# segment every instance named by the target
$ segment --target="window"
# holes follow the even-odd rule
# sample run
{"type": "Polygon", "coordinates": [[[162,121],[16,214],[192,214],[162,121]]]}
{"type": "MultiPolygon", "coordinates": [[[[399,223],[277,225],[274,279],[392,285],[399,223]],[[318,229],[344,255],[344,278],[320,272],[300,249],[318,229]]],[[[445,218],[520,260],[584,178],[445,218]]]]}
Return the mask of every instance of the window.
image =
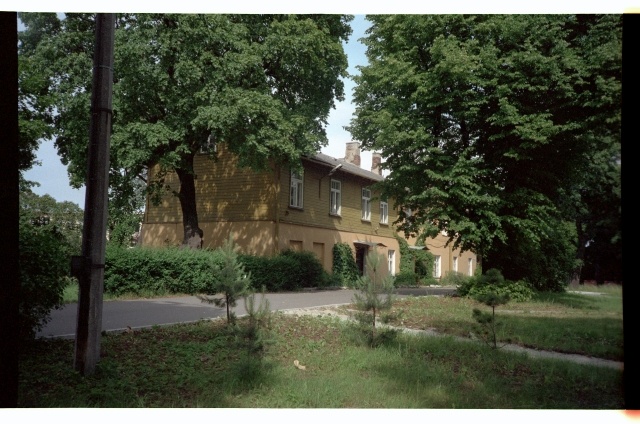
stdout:
{"type": "Polygon", "coordinates": [[[436,278],[440,278],[441,276],[441,256],[437,255],[434,256],[434,260],[433,277],[436,278]]]}
{"type": "Polygon", "coordinates": [[[380,223],[383,224],[388,224],[388,203],[381,200],[380,205],[380,223]]]}
{"type": "Polygon", "coordinates": [[[389,275],[393,276],[394,274],[395,276],[395,251],[393,250],[388,250],[388,267],[389,275]]]}
{"type": "Polygon", "coordinates": [[[363,188],[362,191],[362,220],[370,221],[371,219],[371,192],[369,189],[363,188]]]}
{"type": "Polygon", "coordinates": [[[335,215],[340,215],[341,211],[341,181],[331,179],[331,184],[330,208],[330,214],[335,215]]]}
{"type": "Polygon", "coordinates": [[[207,141],[201,145],[200,149],[200,153],[203,154],[213,154],[217,153],[217,143],[216,143],[214,138],[210,135],[207,139],[207,141]]]}
{"type": "Polygon", "coordinates": [[[453,271],[456,272],[458,271],[458,258],[459,257],[455,256],[453,258],[453,271]]]}
{"type": "Polygon", "coordinates": [[[473,276],[473,260],[474,259],[470,258],[468,260],[468,274],[469,276],[473,276]]]}
{"type": "Polygon", "coordinates": [[[303,180],[301,175],[293,171],[291,173],[290,198],[289,206],[297,208],[303,208],[303,180]]]}

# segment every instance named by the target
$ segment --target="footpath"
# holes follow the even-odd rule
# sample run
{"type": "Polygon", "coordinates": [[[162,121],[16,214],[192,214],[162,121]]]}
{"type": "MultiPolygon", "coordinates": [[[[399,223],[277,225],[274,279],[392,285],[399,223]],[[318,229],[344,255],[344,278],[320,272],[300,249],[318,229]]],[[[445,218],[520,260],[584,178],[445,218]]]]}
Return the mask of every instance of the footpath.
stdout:
{"type": "MultiPolygon", "coordinates": [[[[511,344],[507,344],[500,347],[504,350],[521,353],[533,358],[537,358],[556,359],[570,361],[580,364],[611,368],[620,370],[624,370],[624,363],[605,359],[591,357],[575,354],[571,354],[533,349],[511,344]]],[[[350,316],[340,312],[338,307],[343,305],[328,305],[316,307],[284,310],[283,313],[294,315],[307,315],[319,317],[332,317],[346,321],[353,320],[350,316]]],[[[431,329],[427,330],[421,330],[390,326],[383,324],[379,324],[383,327],[395,329],[410,334],[419,336],[436,337],[452,337],[458,341],[479,343],[480,341],[468,338],[443,334],[431,329]]]]}

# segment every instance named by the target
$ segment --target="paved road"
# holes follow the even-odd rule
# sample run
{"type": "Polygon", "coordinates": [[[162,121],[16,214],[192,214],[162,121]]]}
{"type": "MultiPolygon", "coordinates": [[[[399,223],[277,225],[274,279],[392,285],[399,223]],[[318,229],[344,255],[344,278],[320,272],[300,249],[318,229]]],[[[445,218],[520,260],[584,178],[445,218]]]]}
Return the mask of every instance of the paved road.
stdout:
{"type": "MultiPolygon", "coordinates": [[[[225,309],[204,303],[195,297],[175,297],[144,300],[105,301],[103,307],[103,321],[102,325],[104,331],[121,331],[129,327],[133,329],[146,327],[196,321],[225,315],[225,309]]],[[[274,293],[266,295],[272,311],[351,303],[353,296],[354,290],[339,289],[341,290],[320,290],[290,293],[274,293]]],[[[37,337],[62,337],[71,338],[75,337],[77,313],[77,304],[70,304],[61,309],[52,311],[51,316],[51,321],[38,333],[37,337]]],[[[427,287],[425,288],[409,288],[397,290],[397,297],[452,294],[456,289],[447,287],[427,287]]],[[[241,300],[233,311],[239,316],[246,314],[241,300]]]]}

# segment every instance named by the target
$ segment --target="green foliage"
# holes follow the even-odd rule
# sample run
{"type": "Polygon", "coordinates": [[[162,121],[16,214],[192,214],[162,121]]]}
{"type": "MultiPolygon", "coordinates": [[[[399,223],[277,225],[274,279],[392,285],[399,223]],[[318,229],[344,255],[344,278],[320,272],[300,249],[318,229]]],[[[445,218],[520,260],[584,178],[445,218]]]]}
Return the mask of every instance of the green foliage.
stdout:
{"type": "Polygon", "coordinates": [[[21,338],[33,338],[37,332],[48,322],[50,311],[63,306],[63,291],[69,281],[69,266],[70,260],[64,235],[54,225],[34,225],[29,216],[21,213],[19,225],[19,258],[20,280],[19,303],[19,333],[21,338]]]}
{"type": "Polygon", "coordinates": [[[339,242],[334,245],[332,250],[333,258],[332,275],[338,280],[340,285],[344,287],[350,287],[354,286],[359,276],[358,268],[357,267],[353,250],[347,243],[339,242]]]}
{"type": "Polygon", "coordinates": [[[498,349],[497,338],[497,334],[500,323],[496,321],[495,312],[495,307],[506,304],[510,300],[508,294],[499,294],[492,291],[475,295],[474,298],[478,301],[492,308],[491,313],[481,311],[477,308],[473,309],[472,315],[480,327],[480,334],[484,341],[494,349],[498,349]]]}
{"type": "Polygon", "coordinates": [[[464,274],[464,273],[453,271],[448,271],[440,280],[440,284],[447,286],[460,286],[465,284],[474,277],[472,277],[464,274]]]}
{"type": "Polygon", "coordinates": [[[240,255],[240,260],[244,265],[246,270],[252,273],[252,288],[265,287],[269,292],[286,291],[295,291],[303,288],[318,287],[323,286],[328,280],[318,258],[310,252],[298,252],[287,250],[273,257],[262,257],[246,255],[240,255]]]}
{"type": "Polygon", "coordinates": [[[365,275],[359,278],[356,286],[359,290],[353,294],[353,300],[356,306],[359,311],[356,315],[356,319],[361,327],[368,336],[368,341],[371,346],[377,345],[378,341],[378,335],[376,332],[376,322],[381,312],[391,309],[393,301],[393,280],[391,277],[381,278],[379,266],[381,262],[380,256],[373,250],[367,254],[365,262],[365,275]]]}
{"type": "Polygon", "coordinates": [[[498,269],[488,269],[486,274],[480,275],[463,280],[457,289],[457,293],[461,296],[476,298],[479,296],[487,296],[492,293],[499,296],[505,296],[510,300],[517,302],[525,302],[532,299],[535,293],[529,284],[521,280],[515,281],[506,280],[498,269]]]}
{"type": "Polygon", "coordinates": [[[226,307],[227,325],[232,324],[235,320],[235,315],[232,314],[231,308],[236,306],[238,298],[248,295],[251,284],[251,274],[246,272],[243,265],[238,258],[237,247],[235,245],[231,234],[219,249],[216,250],[222,260],[219,264],[212,260],[210,261],[211,267],[210,271],[211,275],[210,284],[206,286],[202,292],[198,297],[201,301],[208,303],[212,303],[219,307],[226,307]],[[222,298],[216,297],[209,297],[206,295],[215,295],[220,293],[224,296],[222,298]]]}
{"type": "Polygon", "coordinates": [[[426,285],[435,283],[433,276],[434,256],[429,251],[422,249],[411,249],[405,239],[396,235],[395,237],[399,244],[400,250],[400,280],[396,281],[396,285],[401,285],[405,284],[410,285],[426,285]]]}
{"type": "Polygon", "coordinates": [[[166,293],[176,293],[193,294],[203,292],[211,282],[211,267],[222,263],[222,258],[218,252],[210,251],[192,251],[188,249],[174,248],[139,248],[131,249],[120,247],[116,245],[108,245],[106,251],[106,259],[104,285],[104,292],[116,295],[132,293],[136,294],[151,293],[159,294],[166,293]]]}
{"type": "Polygon", "coordinates": [[[402,272],[394,276],[394,286],[399,287],[416,286],[420,285],[420,278],[418,274],[411,272],[402,272]]]}
{"type": "MultiPolygon", "coordinates": [[[[354,100],[357,112],[348,129],[364,148],[381,152],[390,175],[381,185],[381,193],[414,213],[399,216],[399,228],[407,235],[434,236],[444,229],[455,247],[480,253],[487,267],[502,269],[508,279],[517,280],[543,269],[541,257],[559,255],[558,265],[545,269],[561,275],[568,263],[565,246],[579,247],[570,233],[547,231],[568,219],[579,225],[588,242],[596,226],[589,223],[598,218],[598,200],[612,199],[610,211],[603,216],[616,227],[620,214],[616,197],[603,194],[620,191],[615,178],[605,178],[606,185],[593,184],[600,175],[619,173],[620,154],[622,19],[620,15],[369,15],[372,25],[365,40],[369,62],[355,78],[354,100]],[[503,269],[501,261],[512,252],[536,252],[535,262],[522,254],[517,270],[503,269]],[[555,236],[558,244],[545,251],[555,236]]],[[[557,277],[544,273],[541,281],[529,281],[542,289],[558,287],[557,277]]],[[[610,240],[620,232],[609,231],[610,240]]]]}
{"type": "MultiPolygon", "coordinates": [[[[272,160],[282,163],[298,163],[301,155],[314,153],[326,142],[325,123],[336,100],[343,99],[348,62],[342,46],[351,32],[348,15],[200,14],[125,14],[116,16],[114,57],[113,114],[110,158],[113,198],[127,199],[138,179],[153,165],[160,165],[161,173],[146,175],[150,190],[164,187],[167,172],[176,171],[181,181],[180,194],[186,245],[199,231],[195,202],[193,157],[209,139],[221,141],[240,158],[240,165],[261,169],[272,160]]],[[[35,117],[52,136],[75,185],[85,182],[87,152],[86,135],[90,117],[91,75],[96,15],[67,13],[62,21],[54,15],[22,15],[26,28],[18,36],[28,44],[20,50],[20,61],[33,61],[45,69],[36,73],[37,84],[23,85],[28,92],[22,98],[52,96],[48,100],[43,98],[38,110],[49,107],[35,117]]],[[[21,67],[21,80],[27,81],[29,66],[21,67]]],[[[44,131],[37,127],[32,133],[39,134],[44,131]]]]}

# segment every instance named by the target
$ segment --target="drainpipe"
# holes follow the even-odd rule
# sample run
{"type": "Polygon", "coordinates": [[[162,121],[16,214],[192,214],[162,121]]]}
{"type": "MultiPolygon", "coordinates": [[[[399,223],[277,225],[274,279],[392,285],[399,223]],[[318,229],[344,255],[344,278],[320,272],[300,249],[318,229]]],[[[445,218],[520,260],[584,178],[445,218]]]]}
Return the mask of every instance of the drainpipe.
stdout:
{"type": "Polygon", "coordinates": [[[279,251],[279,224],[280,220],[279,211],[279,204],[280,182],[281,172],[280,165],[274,163],[274,183],[275,195],[274,199],[275,203],[274,208],[275,213],[274,228],[274,235],[273,256],[277,255],[279,251]]]}

